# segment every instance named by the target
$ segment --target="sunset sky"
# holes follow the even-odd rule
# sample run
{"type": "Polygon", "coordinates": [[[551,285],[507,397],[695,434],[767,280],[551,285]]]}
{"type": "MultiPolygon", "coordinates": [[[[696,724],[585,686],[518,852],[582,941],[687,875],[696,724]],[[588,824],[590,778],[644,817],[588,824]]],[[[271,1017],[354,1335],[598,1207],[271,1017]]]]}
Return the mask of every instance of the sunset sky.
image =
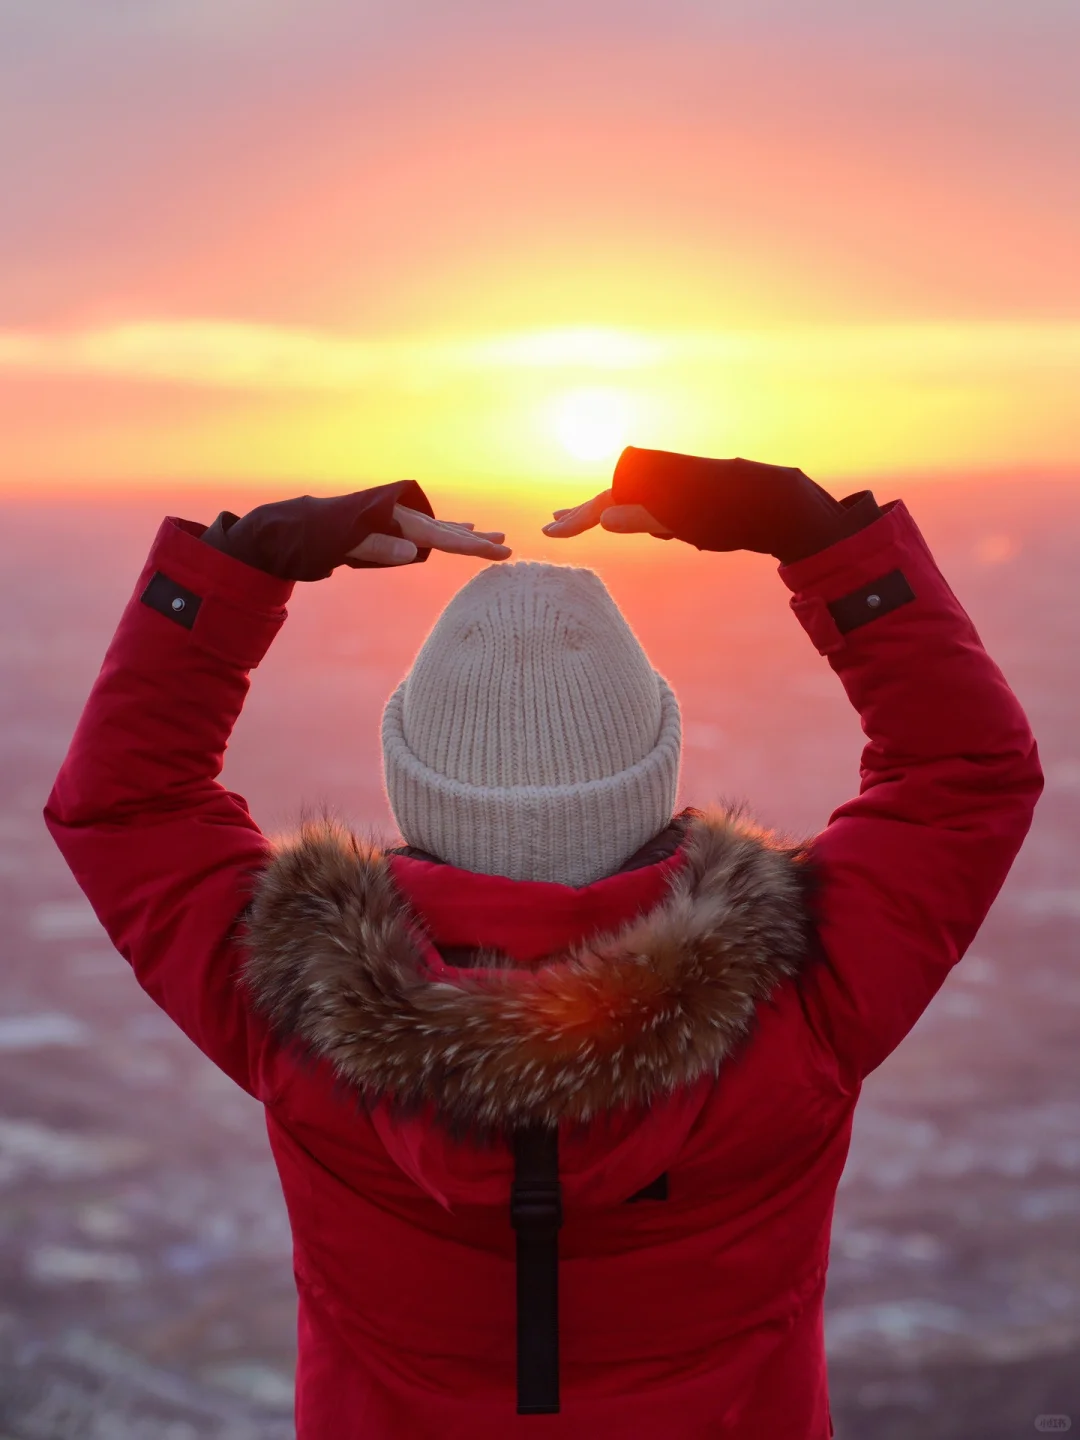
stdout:
{"type": "Polygon", "coordinates": [[[0,486],[208,481],[319,489],[413,475],[434,487],[527,490],[546,480],[574,490],[604,477],[625,442],[798,465],[825,483],[876,474],[1080,472],[1080,4],[1075,0],[549,0],[542,5],[384,0],[0,0],[0,486]]]}

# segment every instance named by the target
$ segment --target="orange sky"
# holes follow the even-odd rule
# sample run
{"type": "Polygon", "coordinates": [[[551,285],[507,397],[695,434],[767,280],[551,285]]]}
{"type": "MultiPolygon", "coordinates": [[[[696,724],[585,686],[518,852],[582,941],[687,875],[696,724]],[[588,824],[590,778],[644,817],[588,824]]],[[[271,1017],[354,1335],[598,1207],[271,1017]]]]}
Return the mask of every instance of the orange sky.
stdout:
{"type": "Polygon", "coordinates": [[[826,482],[871,473],[1080,468],[1080,255],[1078,8],[1065,0],[907,0],[902,8],[836,0],[740,0],[507,5],[404,3],[380,11],[339,0],[157,0],[154,6],[54,4],[0,11],[0,147],[7,179],[0,248],[0,483],[183,481],[336,486],[414,473],[433,488],[530,488],[547,479],[578,487],[603,477],[624,442],[797,464],[826,482]]]}

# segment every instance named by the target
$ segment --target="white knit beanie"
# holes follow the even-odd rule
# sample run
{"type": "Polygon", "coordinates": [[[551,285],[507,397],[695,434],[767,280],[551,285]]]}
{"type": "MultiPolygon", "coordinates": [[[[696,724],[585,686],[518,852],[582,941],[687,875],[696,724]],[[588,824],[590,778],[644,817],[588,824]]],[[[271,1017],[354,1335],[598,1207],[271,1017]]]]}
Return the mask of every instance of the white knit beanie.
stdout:
{"type": "Polygon", "coordinates": [[[613,872],[672,819],[680,759],[681,724],[677,701],[666,681],[653,670],[639,642],[598,575],[588,569],[527,562],[492,564],[469,581],[448,603],[383,713],[382,734],[385,780],[391,808],[405,841],[461,869],[522,879],[583,886],[613,872]]]}

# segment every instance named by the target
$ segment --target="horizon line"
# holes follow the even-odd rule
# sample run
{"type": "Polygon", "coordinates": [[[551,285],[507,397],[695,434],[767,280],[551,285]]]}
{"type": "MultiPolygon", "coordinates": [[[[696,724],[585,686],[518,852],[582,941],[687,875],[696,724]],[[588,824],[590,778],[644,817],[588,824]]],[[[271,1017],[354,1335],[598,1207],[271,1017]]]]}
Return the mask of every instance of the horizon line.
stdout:
{"type": "MultiPolygon", "coordinates": [[[[151,500],[169,491],[193,497],[204,493],[251,492],[260,488],[272,496],[285,489],[294,494],[300,489],[333,494],[349,493],[346,482],[303,475],[281,476],[191,476],[183,477],[152,476],[104,481],[96,478],[0,480],[0,501],[126,501],[151,500]]],[[[870,489],[907,484],[921,488],[977,483],[997,486],[1011,484],[1080,484],[1080,460],[1056,465],[986,467],[982,466],[910,467],[819,474],[813,477],[827,488],[870,489]]],[[[546,483],[566,488],[569,477],[482,481],[470,484],[456,481],[425,480],[422,476],[365,477],[357,474],[354,488],[362,490],[408,478],[449,497],[490,500],[497,497],[504,504],[529,505],[546,483]]],[[[611,478],[602,474],[569,478],[570,485],[607,485],[611,478]]]]}

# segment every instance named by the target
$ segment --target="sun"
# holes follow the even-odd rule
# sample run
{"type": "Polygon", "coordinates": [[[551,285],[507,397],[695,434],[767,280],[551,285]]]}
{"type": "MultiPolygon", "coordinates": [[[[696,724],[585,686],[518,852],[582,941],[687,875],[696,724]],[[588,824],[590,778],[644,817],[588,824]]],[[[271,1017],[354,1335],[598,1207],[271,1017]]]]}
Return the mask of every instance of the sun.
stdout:
{"type": "Polygon", "coordinates": [[[618,389],[606,387],[591,387],[571,390],[560,396],[555,405],[554,428],[560,442],[569,454],[580,461],[597,461],[614,457],[627,443],[631,407],[626,393],[618,389]]]}

